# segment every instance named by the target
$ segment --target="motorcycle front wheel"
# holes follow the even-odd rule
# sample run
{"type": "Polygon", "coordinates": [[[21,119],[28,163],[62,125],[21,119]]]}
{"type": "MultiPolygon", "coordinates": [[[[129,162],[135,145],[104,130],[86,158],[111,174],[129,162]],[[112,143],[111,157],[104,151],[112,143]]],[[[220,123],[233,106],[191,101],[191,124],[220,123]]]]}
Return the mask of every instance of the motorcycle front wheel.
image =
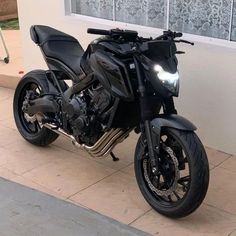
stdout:
{"type": "Polygon", "coordinates": [[[159,168],[157,173],[153,174],[149,158],[148,157],[148,149],[145,138],[141,135],[136,146],[135,157],[135,175],[141,192],[148,203],[158,212],[166,216],[174,218],[184,217],[190,214],[198,208],[204,199],[207,192],[209,181],[209,166],[206,153],[200,140],[194,132],[177,130],[169,128],[165,128],[161,132],[160,152],[158,157],[159,168]]]}

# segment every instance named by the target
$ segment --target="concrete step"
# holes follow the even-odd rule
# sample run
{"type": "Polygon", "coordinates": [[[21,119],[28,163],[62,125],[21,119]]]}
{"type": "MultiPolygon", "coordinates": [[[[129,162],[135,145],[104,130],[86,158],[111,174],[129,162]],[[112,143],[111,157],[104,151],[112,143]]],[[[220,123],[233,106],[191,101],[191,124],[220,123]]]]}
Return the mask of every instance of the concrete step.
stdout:
{"type": "Polygon", "coordinates": [[[13,89],[15,89],[20,79],[20,77],[10,75],[6,75],[0,74],[0,87],[8,88],[13,89]]]}

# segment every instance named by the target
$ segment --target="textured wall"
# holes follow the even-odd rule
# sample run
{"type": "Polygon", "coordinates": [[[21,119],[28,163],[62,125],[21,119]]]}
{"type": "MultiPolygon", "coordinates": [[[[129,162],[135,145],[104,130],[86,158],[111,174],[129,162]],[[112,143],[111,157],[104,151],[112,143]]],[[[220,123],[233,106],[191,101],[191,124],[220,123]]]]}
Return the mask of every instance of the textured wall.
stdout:
{"type": "Polygon", "coordinates": [[[17,18],[17,0],[0,0],[0,21],[1,21],[17,18]]]}

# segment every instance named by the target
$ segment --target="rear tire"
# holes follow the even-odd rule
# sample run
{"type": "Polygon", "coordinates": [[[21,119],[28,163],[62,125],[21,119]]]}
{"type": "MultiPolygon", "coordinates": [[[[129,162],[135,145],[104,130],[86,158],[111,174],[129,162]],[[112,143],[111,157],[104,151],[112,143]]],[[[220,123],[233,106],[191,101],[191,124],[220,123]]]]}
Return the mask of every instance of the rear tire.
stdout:
{"type": "Polygon", "coordinates": [[[37,126],[38,126],[38,131],[36,132],[31,131],[27,125],[27,121],[25,120],[22,108],[24,97],[26,94],[27,88],[30,88],[31,85],[38,86],[38,88],[40,88],[41,93],[50,93],[47,79],[43,76],[43,73],[38,75],[38,76],[34,73],[29,73],[24,76],[18,84],[16,89],[15,92],[13,103],[13,110],[15,122],[18,130],[24,139],[33,144],[39,146],[46,146],[50,144],[55,141],[58,137],[59,135],[48,129],[44,127],[39,127],[39,125],[35,123],[36,124],[30,124],[28,125],[35,126],[35,131],[37,126]]]}
{"type": "MultiPolygon", "coordinates": [[[[165,200],[163,196],[158,196],[157,192],[151,191],[150,185],[145,178],[144,173],[145,173],[143,164],[145,159],[145,155],[147,151],[147,147],[145,146],[142,135],[139,139],[136,147],[135,156],[135,173],[138,184],[141,191],[144,197],[149,204],[158,212],[166,216],[174,218],[184,217],[190,214],[198,208],[204,199],[207,192],[209,181],[209,167],[206,153],[203,146],[197,135],[193,132],[176,130],[169,128],[165,130],[165,135],[169,135],[173,137],[180,144],[182,149],[186,155],[186,161],[188,161],[189,175],[189,182],[186,184],[188,188],[188,191],[186,187],[182,200],[177,198],[176,202],[172,202],[172,198],[168,203],[168,199],[165,195],[165,200]]],[[[176,186],[184,188],[178,181],[176,186]]],[[[156,186],[161,186],[160,184],[156,186]]]]}

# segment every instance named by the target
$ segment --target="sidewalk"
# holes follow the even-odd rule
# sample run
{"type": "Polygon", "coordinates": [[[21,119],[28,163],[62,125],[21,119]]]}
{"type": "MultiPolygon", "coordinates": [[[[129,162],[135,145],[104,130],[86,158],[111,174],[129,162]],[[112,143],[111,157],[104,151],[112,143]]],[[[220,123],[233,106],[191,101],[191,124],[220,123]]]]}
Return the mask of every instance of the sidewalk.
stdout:
{"type": "Polygon", "coordinates": [[[37,191],[24,187],[23,186],[0,178],[0,206],[1,210],[0,221],[0,226],[1,236],[30,236],[34,235],[53,236],[53,235],[60,236],[79,236],[77,235],[90,236],[98,235],[107,236],[120,236],[118,235],[127,236],[146,236],[150,235],[101,215],[91,210],[88,210],[70,203],[58,199],[37,191]]]}
{"type": "Polygon", "coordinates": [[[12,102],[14,91],[9,89],[0,88],[0,176],[13,181],[49,194],[56,197],[76,204],[85,208],[91,209],[104,215],[147,232],[153,235],[171,235],[174,231],[176,236],[191,235],[235,235],[235,233],[229,234],[236,229],[236,186],[235,182],[236,176],[236,157],[208,148],[207,149],[211,170],[211,177],[209,190],[206,198],[203,204],[197,211],[187,218],[176,220],[172,220],[162,216],[150,208],[143,198],[139,190],[134,176],[133,165],[133,155],[137,137],[134,133],[129,137],[127,142],[121,144],[116,148],[115,152],[121,160],[118,162],[113,162],[110,158],[104,159],[91,158],[88,154],[80,150],[75,149],[70,142],[60,137],[54,144],[46,148],[42,148],[36,147],[24,141],[17,131],[13,120],[12,107],[12,102]]]}

